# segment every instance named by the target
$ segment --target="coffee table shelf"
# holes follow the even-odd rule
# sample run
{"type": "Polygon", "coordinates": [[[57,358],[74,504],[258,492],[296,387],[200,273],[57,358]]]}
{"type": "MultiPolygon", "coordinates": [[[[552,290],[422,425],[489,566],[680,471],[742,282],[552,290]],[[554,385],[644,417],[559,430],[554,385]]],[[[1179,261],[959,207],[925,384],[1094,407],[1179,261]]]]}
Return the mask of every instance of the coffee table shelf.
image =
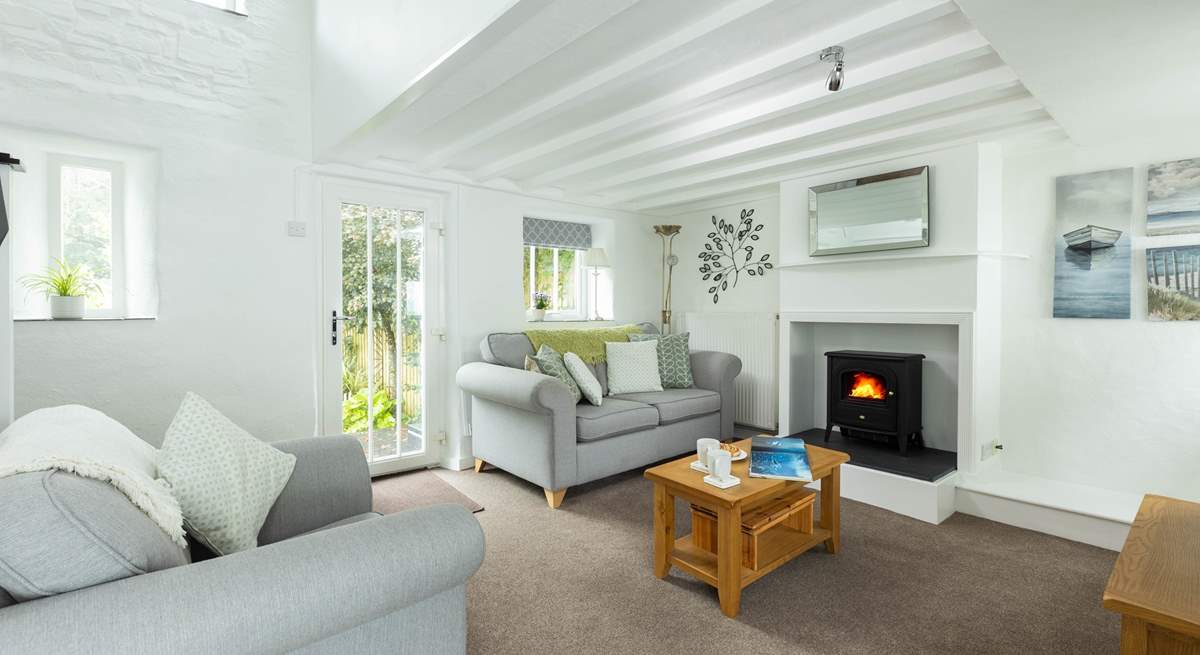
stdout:
{"type": "MultiPolygon", "coordinates": [[[[741,566],[741,588],[745,587],[799,555],[829,539],[832,533],[827,529],[817,528],[808,534],[783,526],[779,526],[761,535],[760,550],[765,555],[763,559],[768,563],[755,570],[741,566]]],[[[717,587],[717,555],[694,545],[691,534],[676,539],[670,560],[672,565],[712,586],[717,587]]]]}

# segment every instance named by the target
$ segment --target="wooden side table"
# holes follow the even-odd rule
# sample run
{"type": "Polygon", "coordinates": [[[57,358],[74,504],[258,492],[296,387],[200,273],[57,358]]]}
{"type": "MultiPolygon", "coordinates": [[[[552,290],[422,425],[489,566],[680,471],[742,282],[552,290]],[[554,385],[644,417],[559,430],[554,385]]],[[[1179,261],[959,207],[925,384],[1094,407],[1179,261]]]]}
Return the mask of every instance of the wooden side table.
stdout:
{"type": "Polygon", "coordinates": [[[1122,615],[1120,650],[1121,655],[1200,655],[1200,504],[1154,495],[1146,495],[1113,570],[1103,596],[1103,606],[1122,615]]]}
{"type": "MultiPolygon", "coordinates": [[[[788,488],[805,484],[791,481],[749,477],[749,459],[733,463],[732,474],[743,480],[739,486],[724,490],[702,483],[703,474],[690,469],[693,455],[647,469],[644,476],[654,483],[654,574],[664,579],[673,566],[718,589],[721,610],[726,616],[734,617],[740,612],[740,590],[818,544],[824,544],[828,552],[837,553],[840,546],[840,466],[851,459],[845,453],[809,445],[807,449],[814,480],[821,480],[818,527],[807,533],[782,525],[763,535],[760,547],[763,553],[760,565],[754,570],[742,566],[742,514],[760,503],[769,501],[788,488]],[[708,509],[717,519],[717,554],[696,546],[690,534],[677,539],[674,534],[675,503],[677,499],[708,509]]],[[[741,450],[750,451],[751,439],[735,442],[741,450]]]]}

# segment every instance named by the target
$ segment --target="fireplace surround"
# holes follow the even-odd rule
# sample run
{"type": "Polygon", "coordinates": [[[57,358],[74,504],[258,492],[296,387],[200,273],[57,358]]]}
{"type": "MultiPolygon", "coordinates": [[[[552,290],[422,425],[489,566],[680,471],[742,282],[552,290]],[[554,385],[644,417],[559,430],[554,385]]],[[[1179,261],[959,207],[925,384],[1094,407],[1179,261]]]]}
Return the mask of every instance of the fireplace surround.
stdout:
{"type": "Polygon", "coordinates": [[[895,440],[900,454],[906,456],[910,445],[923,448],[922,423],[922,368],[923,354],[840,350],[827,352],[827,416],[825,440],[829,439],[835,424],[844,436],[895,440]]]}

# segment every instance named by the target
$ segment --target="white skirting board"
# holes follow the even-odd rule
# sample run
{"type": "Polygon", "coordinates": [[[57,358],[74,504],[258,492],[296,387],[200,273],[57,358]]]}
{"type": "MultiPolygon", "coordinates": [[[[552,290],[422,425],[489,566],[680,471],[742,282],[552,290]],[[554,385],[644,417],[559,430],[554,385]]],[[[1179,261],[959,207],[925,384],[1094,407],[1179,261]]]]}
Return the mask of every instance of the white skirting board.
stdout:
{"type": "Polygon", "coordinates": [[[958,511],[990,520],[1063,538],[1115,551],[1121,551],[1131,524],[1044,506],[960,488],[957,492],[956,506],[958,511]]]}
{"type": "MultiPolygon", "coordinates": [[[[958,474],[953,472],[933,482],[924,481],[845,463],[842,467],[841,482],[841,497],[865,503],[933,524],[939,524],[955,512],[955,490],[958,474]]],[[[819,489],[819,482],[809,486],[819,489]]]]}

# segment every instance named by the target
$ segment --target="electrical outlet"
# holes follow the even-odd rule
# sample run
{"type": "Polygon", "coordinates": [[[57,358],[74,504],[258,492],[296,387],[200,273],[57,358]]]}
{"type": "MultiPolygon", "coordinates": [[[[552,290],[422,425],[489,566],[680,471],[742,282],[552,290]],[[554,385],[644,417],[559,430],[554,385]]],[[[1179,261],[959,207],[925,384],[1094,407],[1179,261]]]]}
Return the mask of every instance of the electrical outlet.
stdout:
{"type": "Polygon", "coordinates": [[[302,221],[287,221],[287,233],[289,237],[306,237],[307,233],[307,224],[302,221]]]}
{"type": "Polygon", "coordinates": [[[1003,449],[1003,445],[997,440],[991,440],[981,446],[981,459],[987,459],[996,454],[1003,449]]]}

